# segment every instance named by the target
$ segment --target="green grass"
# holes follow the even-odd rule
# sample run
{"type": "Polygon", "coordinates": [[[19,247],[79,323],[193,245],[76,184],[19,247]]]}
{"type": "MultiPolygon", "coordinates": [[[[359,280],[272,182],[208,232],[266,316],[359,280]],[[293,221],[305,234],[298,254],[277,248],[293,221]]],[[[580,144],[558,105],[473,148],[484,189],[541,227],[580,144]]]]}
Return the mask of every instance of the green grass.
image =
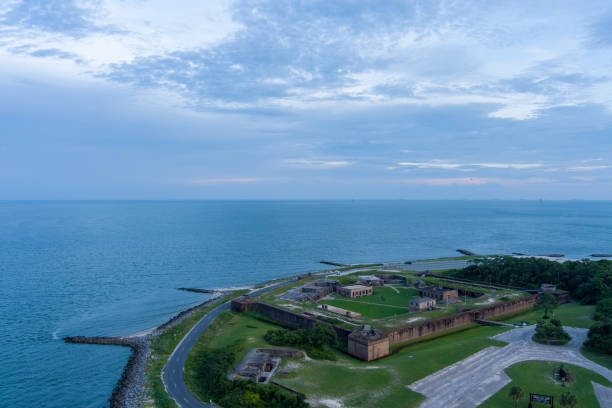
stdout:
{"type": "Polygon", "coordinates": [[[292,374],[276,381],[305,393],[311,400],[324,399],[340,399],[346,408],[355,408],[381,406],[389,408],[406,408],[418,406],[424,399],[422,395],[409,390],[405,386],[489,346],[505,344],[488,338],[504,331],[504,327],[478,326],[472,329],[440,338],[427,342],[411,345],[388,357],[374,362],[363,362],[339,353],[337,362],[317,361],[304,361],[284,363],[286,369],[290,369],[292,374]]]}
{"type": "Polygon", "coordinates": [[[553,377],[553,370],[559,367],[560,363],[533,361],[528,361],[511,366],[504,371],[512,378],[512,382],[503,388],[479,407],[486,408],[510,407],[514,406],[514,402],[508,395],[511,386],[518,386],[522,388],[526,397],[519,402],[519,407],[524,408],[528,407],[528,397],[530,392],[555,396],[555,406],[559,406],[560,394],[568,391],[576,395],[578,403],[577,407],[591,408],[599,406],[598,402],[594,393],[591,380],[608,387],[612,384],[602,376],[583,368],[571,365],[565,365],[574,377],[574,382],[564,387],[559,384],[553,377]]]}
{"type": "Polygon", "coordinates": [[[612,355],[593,351],[583,347],[581,353],[587,358],[611,370],[612,370],[612,355]]]}
{"type": "MultiPolygon", "coordinates": [[[[593,305],[583,305],[573,302],[561,305],[554,310],[554,316],[562,321],[563,325],[572,327],[585,328],[590,328],[594,321],[592,318],[595,308],[593,305]]],[[[513,323],[520,323],[522,320],[534,324],[543,317],[543,310],[531,310],[527,312],[498,317],[499,318],[493,319],[513,323]]],[[[607,368],[612,370],[612,355],[609,355],[589,350],[583,348],[581,352],[585,357],[607,368]]]]}
{"type": "Polygon", "coordinates": [[[357,298],[350,299],[337,295],[332,299],[325,299],[318,302],[321,304],[327,304],[356,312],[361,314],[365,317],[372,318],[382,318],[402,314],[409,313],[409,303],[412,298],[418,294],[418,290],[411,288],[398,287],[399,294],[390,287],[375,287],[373,291],[373,295],[357,298]]]}
{"type": "MultiPolygon", "coordinates": [[[[213,305],[207,306],[200,309],[182,321],[174,327],[153,339],[151,343],[152,355],[149,365],[146,370],[150,392],[153,404],[156,408],[176,408],[177,406],[169,396],[165,390],[161,377],[161,373],[169,357],[181,340],[200,319],[221,302],[227,300],[228,296],[217,300],[213,305]]],[[[239,292],[233,292],[231,295],[239,294],[239,292]]]]}
{"type": "MultiPolygon", "coordinates": [[[[561,305],[553,310],[554,318],[561,320],[564,326],[567,326],[581,328],[590,328],[594,321],[592,318],[596,306],[588,305],[582,305],[574,302],[561,305]]],[[[516,314],[500,317],[499,320],[501,320],[516,323],[524,321],[534,324],[543,317],[543,310],[531,310],[525,313],[516,314]]]]}
{"type": "Polygon", "coordinates": [[[241,350],[236,356],[235,364],[239,363],[250,349],[255,348],[279,348],[268,343],[263,338],[265,333],[271,329],[277,329],[278,326],[258,320],[248,314],[227,311],[218,316],[214,321],[198,340],[188,357],[185,368],[185,380],[188,387],[192,392],[202,400],[206,401],[208,397],[194,379],[195,363],[198,355],[208,348],[223,348],[233,344],[239,343],[241,346],[241,350]]]}
{"type": "MultiPolygon", "coordinates": [[[[439,337],[432,340],[408,345],[389,357],[373,362],[363,362],[336,351],[337,362],[304,359],[294,360],[283,360],[283,368],[292,372],[288,375],[275,377],[275,381],[305,393],[313,401],[320,399],[336,399],[342,401],[345,407],[361,407],[384,406],[389,408],[400,407],[415,407],[423,401],[423,396],[408,389],[405,386],[487,347],[494,345],[500,346],[505,344],[488,338],[503,331],[507,328],[488,326],[478,326],[470,329],[439,337]]],[[[236,342],[243,342],[243,349],[236,362],[242,359],[247,351],[255,347],[271,347],[263,338],[266,331],[277,326],[256,319],[249,315],[226,312],[216,319],[200,338],[187,362],[186,371],[186,380],[191,390],[202,398],[207,397],[198,392],[197,387],[192,378],[194,368],[192,354],[206,347],[221,348],[236,342]]]]}

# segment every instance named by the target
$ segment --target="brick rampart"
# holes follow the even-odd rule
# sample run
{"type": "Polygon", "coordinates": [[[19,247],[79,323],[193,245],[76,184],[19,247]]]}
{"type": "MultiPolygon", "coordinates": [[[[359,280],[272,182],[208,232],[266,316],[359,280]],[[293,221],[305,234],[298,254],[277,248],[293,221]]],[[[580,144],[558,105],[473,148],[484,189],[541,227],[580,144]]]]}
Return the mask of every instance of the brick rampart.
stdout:
{"type": "Polygon", "coordinates": [[[457,314],[423,322],[389,331],[388,335],[390,346],[417,338],[433,334],[470,324],[477,320],[484,320],[507,314],[529,309],[534,305],[539,295],[533,295],[475,310],[457,313],[457,314]]]}
{"type": "Polygon", "coordinates": [[[231,309],[236,312],[256,312],[264,315],[270,318],[293,327],[306,330],[314,330],[316,323],[332,325],[338,336],[341,341],[347,341],[352,331],[351,330],[336,326],[323,321],[319,321],[314,317],[309,316],[292,312],[270,305],[248,299],[239,298],[231,301],[231,309]]]}
{"type": "MultiPolygon", "coordinates": [[[[470,324],[478,320],[487,320],[503,315],[521,311],[532,308],[540,294],[537,294],[482,308],[458,313],[453,315],[423,322],[388,331],[376,339],[367,339],[359,338],[350,330],[331,324],[341,340],[348,341],[348,353],[362,360],[369,361],[384,357],[389,354],[389,347],[401,343],[417,338],[441,332],[470,324]]],[[[316,323],[329,324],[304,314],[298,314],[263,303],[240,298],[232,301],[231,306],[232,310],[238,312],[257,312],[280,322],[300,329],[313,330],[316,323]]]]}

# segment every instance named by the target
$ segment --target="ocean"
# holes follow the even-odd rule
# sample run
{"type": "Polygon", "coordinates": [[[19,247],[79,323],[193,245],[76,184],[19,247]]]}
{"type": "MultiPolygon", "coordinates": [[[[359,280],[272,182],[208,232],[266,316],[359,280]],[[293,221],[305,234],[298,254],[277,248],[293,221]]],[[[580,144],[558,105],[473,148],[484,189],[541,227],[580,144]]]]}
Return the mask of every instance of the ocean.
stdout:
{"type": "Polygon", "coordinates": [[[454,251],[460,247],[482,254],[521,252],[532,254],[562,253],[571,258],[582,258],[593,253],[612,252],[612,202],[464,201],[397,201],[138,201],[0,202],[0,370],[0,406],[16,408],[45,407],[105,407],[131,351],[120,347],[63,344],[62,336],[85,335],[117,336],[131,334],[157,326],[176,313],[205,300],[207,295],[178,291],[178,287],[219,288],[241,286],[305,272],[328,269],[318,261],[327,260],[349,263],[412,260],[459,255],[454,251]]]}

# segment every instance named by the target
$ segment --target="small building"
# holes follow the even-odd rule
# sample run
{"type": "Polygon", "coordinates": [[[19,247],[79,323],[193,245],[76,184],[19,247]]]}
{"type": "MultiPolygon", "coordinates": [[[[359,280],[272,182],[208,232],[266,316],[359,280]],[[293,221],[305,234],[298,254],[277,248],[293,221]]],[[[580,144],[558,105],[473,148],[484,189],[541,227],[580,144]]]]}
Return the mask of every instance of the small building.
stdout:
{"type": "Polygon", "coordinates": [[[458,298],[459,296],[457,289],[446,288],[442,287],[434,286],[428,286],[419,288],[419,296],[422,297],[432,298],[439,302],[448,303],[454,299],[458,298]]]}
{"type": "Polygon", "coordinates": [[[338,288],[337,292],[341,295],[346,297],[353,298],[368,296],[373,294],[373,290],[372,287],[361,285],[349,285],[342,287],[338,288]]]}
{"type": "Polygon", "coordinates": [[[556,285],[552,284],[541,284],[541,292],[545,293],[554,294],[557,292],[556,287],[556,285]]]}
{"type": "Polygon", "coordinates": [[[419,312],[427,310],[436,306],[436,300],[431,298],[425,297],[416,297],[410,300],[410,312],[419,312]]]}
{"type": "Polygon", "coordinates": [[[359,280],[357,284],[367,286],[382,286],[384,285],[384,281],[378,277],[373,275],[366,275],[362,276],[359,276],[359,280]]]}
{"type": "Polygon", "coordinates": [[[341,308],[325,304],[321,304],[319,307],[323,310],[338,314],[354,319],[361,319],[362,315],[356,312],[355,312],[341,308]]]}

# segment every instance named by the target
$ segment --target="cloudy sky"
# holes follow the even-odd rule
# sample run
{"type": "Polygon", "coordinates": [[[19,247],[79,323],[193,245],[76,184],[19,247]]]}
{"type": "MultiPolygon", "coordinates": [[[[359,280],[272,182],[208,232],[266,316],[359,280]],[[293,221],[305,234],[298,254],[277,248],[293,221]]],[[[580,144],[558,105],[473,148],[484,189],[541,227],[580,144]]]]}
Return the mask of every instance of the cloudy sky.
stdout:
{"type": "Polygon", "coordinates": [[[341,198],[468,199],[612,199],[612,3],[605,1],[338,1],[64,0],[0,0],[0,199],[296,199],[341,198]]]}

